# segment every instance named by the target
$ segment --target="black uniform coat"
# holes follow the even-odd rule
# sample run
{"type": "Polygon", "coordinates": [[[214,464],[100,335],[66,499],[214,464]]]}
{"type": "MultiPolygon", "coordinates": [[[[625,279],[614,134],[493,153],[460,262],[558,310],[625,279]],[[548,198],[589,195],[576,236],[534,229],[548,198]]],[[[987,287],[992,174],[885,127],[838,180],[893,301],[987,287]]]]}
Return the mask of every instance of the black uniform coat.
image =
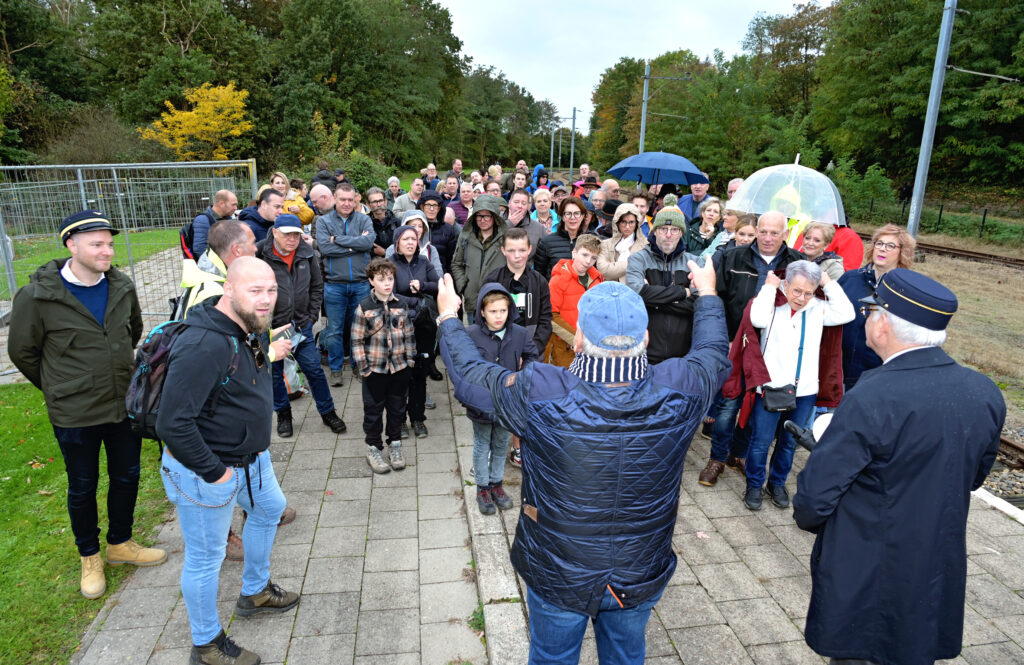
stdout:
{"type": "Polygon", "coordinates": [[[811,555],[812,592],[805,634],[808,645],[820,654],[839,659],[866,659],[884,665],[930,665],[937,660],[955,658],[961,651],[966,577],[966,524],[971,492],[982,484],[994,461],[1006,412],[1002,394],[989,378],[959,365],[937,346],[909,351],[866,373],[840,404],[831,423],[798,477],[798,491],[793,501],[795,522],[803,529],[818,533],[811,555]]]}

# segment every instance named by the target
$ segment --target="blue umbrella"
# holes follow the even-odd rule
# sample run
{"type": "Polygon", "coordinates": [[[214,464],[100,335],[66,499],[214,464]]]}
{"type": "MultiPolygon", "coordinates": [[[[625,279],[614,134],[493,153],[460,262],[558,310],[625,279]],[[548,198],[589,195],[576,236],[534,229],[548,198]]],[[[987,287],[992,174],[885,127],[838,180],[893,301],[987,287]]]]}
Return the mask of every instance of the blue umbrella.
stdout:
{"type": "Polygon", "coordinates": [[[693,184],[708,183],[708,179],[701,172],[690,160],[678,155],[662,152],[645,152],[624,159],[607,171],[617,179],[630,180],[651,184],[671,183],[676,184],[693,184]]]}

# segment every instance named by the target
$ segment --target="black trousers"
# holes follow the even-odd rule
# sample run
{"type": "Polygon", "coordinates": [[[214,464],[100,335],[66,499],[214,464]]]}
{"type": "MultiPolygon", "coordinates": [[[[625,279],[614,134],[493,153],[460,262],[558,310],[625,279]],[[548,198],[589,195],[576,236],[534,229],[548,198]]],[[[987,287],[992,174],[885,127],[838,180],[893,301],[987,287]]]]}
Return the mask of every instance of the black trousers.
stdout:
{"type": "Polygon", "coordinates": [[[411,372],[408,368],[393,374],[372,373],[362,381],[362,392],[364,412],[363,425],[366,443],[383,450],[382,432],[385,428],[383,414],[387,412],[386,434],[388,442],[401,441],[401,429],[406,417],[406,408],[411,372]]]}
{"type": "Polygon", "coordinates": [[[90,556],[100,552],[97,501],[96,496],[99,478],[99,456],[101,444],[106,450],[109,487],[107,497],[108,527],[106,539],[109,544],[120,544],[132,538],[134,511],[139,487],[141,438],[132,431],[129,420],[79,428],[52,427],[65,462],[68,481],[67,505],[76,545],[81,556],[90,556]]]}

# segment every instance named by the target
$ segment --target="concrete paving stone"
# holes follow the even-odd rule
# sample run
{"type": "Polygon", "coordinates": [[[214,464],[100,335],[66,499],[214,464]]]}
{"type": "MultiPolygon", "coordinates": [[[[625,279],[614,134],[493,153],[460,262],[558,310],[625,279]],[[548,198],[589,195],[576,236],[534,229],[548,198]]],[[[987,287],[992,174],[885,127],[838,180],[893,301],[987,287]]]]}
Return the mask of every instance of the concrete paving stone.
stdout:
{"type": "MultiPolygon", "coordinates": [[[[786,526],[791,525],[795,526],[792,514],[792,509],[781,509],[773,505],[768,497],[764,497],[762,510],[758,511],[748,511],[748,514],[753,514],[764,523],[767,527],[786,526]]],[[[791,497],[795,495],[795,491],[791,490],[790,495],[791,497]]],[[[738,495],[742,502],[742,493],[738,495]]]]}
{"type": "Polygon", "coordinates": [[[669,581],[668,585],[698,584],[698,580],[686,562],[677,556],[677,565],[672,577],[669,581]]]}
{"type": "Polygon", "coordinates": [[[355,651],[356,655],[377,655],[420,651],[420,631],[419,612],[415,608],[383,611],[360,611],[355,651]]]}
{"type": "Polygon", "coordinates": [[[464,485],[457,474],[453,472],[428,472],[418,471],[417,493],[421,496],[430,495],[448,495],[460,490],[464,485]]]}
{"type": "Polygon", "coordinates": [[[519,588],[516,583],[516,575],[509,558],[508,544],[503,535],[481,535],[473,539],[473,549],[476,565],[477,580],[481,601],[485,604],[500,600],[520,597],[519,588]]]}
{"type": "MultiPolygon", "coordinates": [[[[290,491],[286,494],[287,504],[294,509],[300,515],[304,513],[309,514],[319,514],[320,506],[324,499],[324,492],[318,488],[317,490],[299,491],[294,490],[290,491]]],[[[236,511],[240,524],[240,509],[236,511]]]]}
{"type": "Polygon", "coordinates": [[[968,665],[967,661],[963,659],[962,655],[954,659],[946,660],[935,661],[935,665],[968,665]]]}
{"type": "Polygon", "coordinates": [[[693,567],[693,571],[702,585],[716,602],[764,597],[769,594],[753,575],[744,563],[732,563],[702,565],[693,567]]]}
{"type": "Polygon", "coordinates": [[[796,577],[788,577],[764,580],[762,584],[771,596],[787,614],[791,619],[802,619],[807,616],[811,592],[811,578],[809,574],[796,577]]]}
{"type": "Polygon", "coordinates": [[[419,537],[419,549],[433,549],[466,545],[468,534],[467,521],[464,517],[445,520],[431,520],[423,522],[419,537]]]}
{"type": "MultiPolygon", "coordinates": [[[[793,555],[799,558],[809,558],[814,543],[815,535],[802,530],[794,524],[790,518],[789,524],[779,525],[770,527],[770,529],[778,538],[790,551],[793,555]]],[[[765,512],[764,508],[761,512],[765,512]]]]}
{"type": "Polygon", "coordinates": [[[655,609],[661,624],[667,629],[686,628],[696,626],[725,623],[725,619],[704,588],[698,585],[667,586],[655,609]]]}
{"type": "Polygon", "coordinates": [[[1024,554],[1007,552],[996,554],[982,554],[971,557],[974,562],[997,578],[1002,583],[1015,590],[1024,589],[1024,554]]]}
{"type": "Polygon", "coordinates": [[[1024,649],[1012,642],[1002,642],[1000,643],[975,646],[963,649],[961,656],[971,665],[1019,665],[1024,662],[1024,649]]]}
{"type": "Polygon", "coordinates": [[[731,629],[726,625],[715,625],[669,630],[669,634],[685,665],[752,665],[752,661],[731,629]]]}
{"type": "Polygon", "coordinates": [[[328,469],[332,463],[333,455],[333,450],[329,449],[316,449],[314,450],[304,450],[293,453],[287,465],[289,471],[296,469],[328,469]]]}
{"type": "Polygon", "coordinates": [[[367,536],[367,526],[349,526],[347,527],[320,527],[316,531],[310,557],[362,557],[365,551],[367,536]]]}
{"type": "Polygon", "coordinates": [[[292,637],[287,654],[287,661],[289,665],[347,665],[353,663],[354,657],[355,634],[330,634],[326,635],[292,637]]]}
{"type": "Polygon", "coordinates": [[[644,660],[644,665],[682,665],[681,659],[676,655],[670,655],[668,656],[649,656],[644,660]]]}
{"type": "Polygon", "coordinates": [[[443,495],[439,496],[423,496],[418,499],[420,520],[433,520],[459,518],[464,516],[463,510],[465,505],[462,496],[448,495],[443,495]]]}
{"type": "Polygon", "coordinates": [[[1019,614],[1024,614],[1024,599],[1014,593],[990,574],[968,576],[966,587],[966,603],[986,618],[1019,614]]]}
{"type": "Polygon", "coordinates": [[[371,495],[371,504],[370,508],[371,512],[396,511],[415,511],[417,508],[417,496],[415,492],[411,492],[404,488],[374,488],[371,495]]]}
{"type": "Polygon", "coordinates": [[[748,646],[802,640],[802,633],[794,625],[792,621],[771,597],[718,603],[718,608],[722,613],[742,644],[748,646]]]}
{"type": "Polygon", "coordinates": [[[698,565],[739,561],[739,557],[736,551],[728,544],[720,533],[713,531],[686,534],[673,538],[673,543],[680,556],[690,565],[698,565]],[[701,537],[696,533],[703,533],[705,537],[701,537]]]}
{"type": "MultiPolygon", "coordinates": [[[[372,483],[372,488],[415,488],[417,483],[417,477],[415,467],[409,467],[399,472],[393,471],[386,474],[373,474],[372,483]]],[[[414,489],[410,492],[415,493],[414,489]]]]}
{"type": "Polygon", "coordinates": [[[162,565],[137,568],[124,585],[124,589],[137,589],[170,586],[176,587],[180,586],[180,578],[183,562],[183,547],[179,541],[176,547],[167,550],[168,559],[162,565]]]}
{"type": "Polygon", "coordinates": [[[298,513],[294,521],[287,525],[278,528],[274,543],[274,547],[304,543],[308,544],[313,542],[319,517],[317,508],[317,513],[306,510],[298,513]]]}
{"type": "Polygon", "coordinates": [[[704,513],[700,506],[696,505],[688,505],[684,506],[680,506],[674,531],[676,535],[693,533],[699,531],[707,533],[715,530],[715,526],[704,513]]]}
{"type": "Polygon", "coordinates": [[[479,636],[468,626],[460,622],[430,624],[421,626],[421,665],[446,665],[454,662],[485,663],[487,658],[485,648],[479,636]]]}
{"type": "Polygon", "coordinates": [[[470,530],[474,537],[485,534],[504,534],[506,530],[504,520],[510,512],[518,512],[518,510],[499,512],[495,515],[484,515],[479,511],[476,501],[477,490],[475,486],[465,486],[463,490],[466,509],[466,515],[470,530]]]}
{"type": "Polygon", "coordinates": [[[822,665],[823,659],[802,641],[797,641],[778,644],[766,644],[749,647],[747,651],[757,665],[822,665]]]}
{"type": "MultiPolygon", "coordinates": [[[[474,467],[473,458],[473,449],[471,445],[469,446],[461,446],[456,449],[459,460],[459,474],[464,483],[475,483],[475,478],[472,472],[474,467]]],[[[511,466],[506,464],[506,472],[511,466]]]]}
{"type": "Polygon", "coordinates": [[[440,426],[435,422],[428,421],[427,422],[428,427],[431,431],[432,436],[425,438],[427,439],[417,440],[417,444],[419,448],[419,453],[425,453],[429,454],[434,453],[445,453],[452,452],[455,448],[454,442],[450,436],[435,435],[435,430],[440,426]]]}
{"type": "Polygon", "coordinates": [[[419,562],[420,584],[428,584],[451,581],[463,580],[463,573],[464,569],[470,568],[473,555],[468,547],[427,550],[419,551],[419,562]]]}
{"type": "Polygon", "coordinates": [[[294,442],[284,442],[276,443],[269,448],[272,463],[276,466],[279,465],[286,466],[290,460],[293,452],[294,446],[294,442]]]}
{"type": "Polygon", "coordinates": [[[271,551],[271,574],[274,579],[281,578],[303,578],[305,575],[311,547],[311,543],[284,545],[275,543],[271,551]]]}
{"type": "Polygon", "coordinates": [[[418,651],[414,653],[410,653],[379,655],[357,656],[354,661],[354,665],[420,665],[420,655],[418,651]]]}
{"type": "Polygon", "coordinates": [[[369,500],[356,500],[354,501],[340,501],[324,502],[320,512],[319,527],[346,526],[364,526],[368,524],[369,500]]]}
{"type": "Polygon", "coordinates": [[[296,439],[294,449],[295,452],[307,450],[325,449],[326,450],[334,450],[338,440],[338,436],[330,432],[303,432],[301,436],[296,439]]]}
{"type": "Polygon", "coordinates": [[[159,625],[121,630],[109,629],[99,631],[79,665],[107,665],[114,662],[120,665],[143,665],[148,662],[162,629],[159,625]]]}
{"type": "Polygon", "coordinates": [[[339,439],[336,446],[333,450],[333,454],[334,458],[364,458],[366,453],[366,445],[364,440],[357,440],[349,438],[347,439],[339,439]]]}
{"type": "Polygon", "coordinates": [[[732,547],[740,547],[778,543],[778,538],[754,515],[745,515],[738,517],[719,518],[711,521],[715,528],[732,547]]]}
{"type": "Polygon", "coordinates": [[[984,618],[970,607],[966,605],[962,644],[966,647],[1006,641],[1009,639],[993,622],[984,618]]]}
{"type": "MultiPolygon", "coordinates": [[[[976,523],[972,521],[969,515],[968,527],[966,531],[967,541],[967,551],[968,555],[972,555],[995,554],[1003,551],[1000,549],[999,538],[1006,536],[991,536],[980,529],[976,523]]],[[[976,511],[970,514],[975,514],[976,511]]]]}
{"type": "MultiPolygon", "coordinates": [[[[183,599],[179,599],[172,611],[157,641],[155,649],[171,649],[192,646],[192,641],[186,606],[183,599]]],[[[218,615],[229,620],[233,611],[234,603],[218,603],[218,615]]]]}
{"type": "Polygon", "coordinates": [[[966,574],[968,575],[987,574],[988,572],[983,568],[973,561],[973,558],[969,556],[967,560],[967,567],[966,574]]]}
{"type": "Polygon", "coordinates": [[[452,452],[433,453],[419,453],[417,460],[420,469],[424,472],[453,472],[457,470],[458,462],[456,454],[453,450],[452,452]]]}
{"type": "Polygon", "coordinates": [[[478,607],[479,599],[476,585],[469,581],[455,581],[420,586],[418,590],[421,623],[426,624],[453,621],[467,621],[478,607]]]}
{"type": "Polygon", "coordinates": [[[681,489],[678,504],[680,507],[690,505],[695,505],[692,495],[685,490],[686,489],[681,489]]]}
{"type": "Polygon", "coordinates": [[[151,657],[146,661],[147,665],[180,665],[188,662],[191,652],[191,645],[185,647],[171,648],[158,648],[154,650],[151,657]]]}
{"type": "Polygon", "coordinates": [[[364,572],[380,572],[410,570],[416,570],[419,564],[417,544],[417,538],[403,538],[405,539],[369,540],[367,545],[364,568],[364,572]]]}
{"type": "Polygon", "coordinates": [[[164,586],[148,588],[123,590],[117,598],[116,605],[112,608],[103,625],[104,630],[130,629],[154,626],[164,627],[180,595],[180,587],[164,586]]]}
{"type": "Polygon", "coordinates": [[[982,505],[982,507],[976,509],[976,504],[972,501],[972,508],[969,515],[971,526],[990,537],[1024,535],[1024,525],[999,510],[982,505]]]}
{"type": "Polygon", "coordinates": [[[998,543],[997,551],[1004,552],[1012,552],[1020,554],[1024,554],[1024,535],[1016,535],[1014,536],[1004,536],[996,537],[995,539],[998,543]]]}
{"type": "Polygon", "coordinates": [[[370,499],[373,478],[367,477],[357,477],[355,478],[331,478],[327,481],[326,492],[323,497],[323,501],[354,500],[359,500],[370,499]]]}
{"type": "Polygon", "coordinates": [[[289,466],[289,468],[281,485],[282,490],[286,493],[290,491],[322,491],[325,489],[329,471],[330,469],[326,466],[319,468],[293,468],[289,466]]]}
{"type": "Polygon", "coordinates": [[[592,632],[592,626],[588,625],[588,630],[581,646],[579,661],[579,665],[600,665],[595,639],[592,632]]]}
{"type": "Polygon", "coordinates": [[[756,545],[737,549],[737,553],[759,580],[806,575],[809,571],[808,567],[795,558],[783,544],[779,543],[774,544],[756,545]]]}
{"type": "Polygon", "coordinates": [[[372,503],[367,537],[371,540],[405,538],[416,538],[418,534],[417,510],[400,510],[384,512],[372,512],[372,503]]]}
{"type": "Polygon", "coordinates": [[[670,640],[667,630],[656,614],[652,614],[645,629],[646,651],[646,657],[648,658],[659,656],[676,656],[675,649],[670,640]]]}
{"type": "Polygon", "coordinates": [[[400,609],[414,609],[419,607],[420,586],[418,572],[412,571],[364,572],[362,582],[362,590],[359,602],[360,611],[373,610],[400,609]]]}
{"type": "Polygon", "coordinates": [[[1011,615],[1013,616],[996,617],[991,620],[1002,632],[1019,645],[1024,647],[1024,615],[1011,615]]]}
{"type": "Polygon", "coordinates": [[[260,614],[245,618],[236,616],[232,622],[229,631],[230,635],[235,642],[258,654],[264,662],[283,662],[287,655],[287,651],[297,610],[293,609],[283,613],[274,613],[260,614]]]}
{"type": "Polygon", "coordinates": [[[499,603],[486,605],[483,608],[486,632],[486,646],[489,665],[521,665],[527,662],[529,649],[529,633],[523,613],[523,605],[518,603],[499,603]]]}
{"type": "Polygon", "coordinates": [[[235,601],[239,594],[241,586],[241,579],[243,563],[239,562],[225,560],[222,564],[218,580],[218,601],[235,601]]]}
{"type": "Polygon", "coordinates": [[[300,601],[292,634],[298,636],[332,634],[340,633],[347,634],[354,634],[356,630],[360,595],[358,591],[335,593],[304,593],[300,601]]]}
{"type": "Polygon", "coordinates": [[[360,557],[335,557],[310,559],[302,589],[302,594],[334,593],[348,591],[359,591],[364,558],[360,557]]]}
{"type": "Polygon", "coordinates": [[[372,477],[373,473],[366,461],[364,447],[361,455],[357,457],[336,457],[330,469],[329,478],[372,477]]]}
{"type": "Polygon", "coordinates": [[[750,511],[746,508],[739,497],[727,488],[723,488],[721,491],[694,493],[695,502],[709,519],[728,517],[737,517],[749,515],[750,511]]]}

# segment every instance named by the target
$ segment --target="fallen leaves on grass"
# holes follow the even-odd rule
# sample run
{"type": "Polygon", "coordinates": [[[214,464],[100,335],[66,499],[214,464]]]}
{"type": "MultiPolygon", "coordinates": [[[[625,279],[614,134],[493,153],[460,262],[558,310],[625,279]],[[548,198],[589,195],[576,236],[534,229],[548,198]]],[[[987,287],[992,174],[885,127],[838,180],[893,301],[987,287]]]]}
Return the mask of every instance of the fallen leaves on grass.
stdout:
{"type": "Polygon", "coordinates": [[[38,490],[37,494],[44,496],[53,496],[53,492],[51,491],[42,490],[38,490]]]}

